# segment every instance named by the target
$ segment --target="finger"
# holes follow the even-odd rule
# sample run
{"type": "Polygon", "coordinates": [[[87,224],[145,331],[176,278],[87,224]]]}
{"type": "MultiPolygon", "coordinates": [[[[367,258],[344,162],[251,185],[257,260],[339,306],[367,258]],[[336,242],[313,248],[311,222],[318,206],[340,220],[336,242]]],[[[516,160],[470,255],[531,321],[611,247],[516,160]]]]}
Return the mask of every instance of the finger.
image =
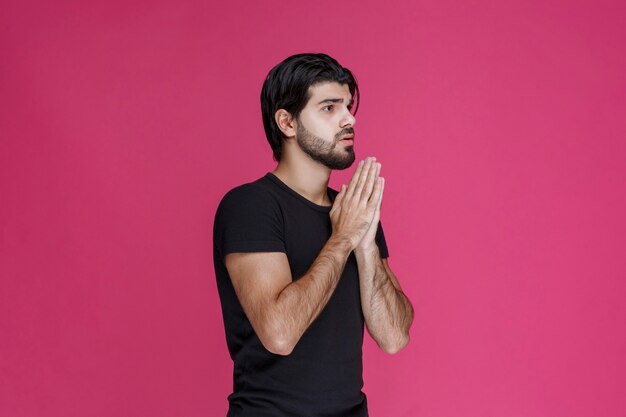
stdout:
{"type": "Polygon", "coordinates": [[[368,175],[375,160],[375,158],[367,158],[366,162],[359,176],[353,195],[357,199],[361,198],[362,193],[368,177],[368,175]]]}
{"type": "Polygon", "coordinates": [[[377,212],[381,210],[384,193],[385,185],[385,179],[382,177],[380,177],[381,181],[382,181],[382,185],[379,199],[378,200],[377,212]]]}
{"type": "Polygon", "coordinates": [[[374,163],[368,174],[368,175],[361,198],[367,201],[371,198],[371,195],[377,179],[380,173],[381,165],[380,163],[374,163]]]}
{"type": "Polygon", "coordinates": [[[376,184],[373,191],[372,196],[369,201],[368,204],[377,208],[380,207],[382,201],[382,197],[384,186],[384,178],[380,177],[376,180],[376,184]]]}
{"type": "Polygon", "coordinates": [[[361,172],[365,163],[365,160],[361,160],[358,165],[356,169],[346,190],[346,197],[349,198],[352,196],[361,172]]]}
{"type": "Polygon", "coordinates": [[[363,161],[363,165],[358,175],[355,172],[354,178],[355,182],[354,191],[355,195],[358,191],[360,193],[362,186],[364,176],[366,178],[372,163],[372,159],[369,157],[363,161]]]}

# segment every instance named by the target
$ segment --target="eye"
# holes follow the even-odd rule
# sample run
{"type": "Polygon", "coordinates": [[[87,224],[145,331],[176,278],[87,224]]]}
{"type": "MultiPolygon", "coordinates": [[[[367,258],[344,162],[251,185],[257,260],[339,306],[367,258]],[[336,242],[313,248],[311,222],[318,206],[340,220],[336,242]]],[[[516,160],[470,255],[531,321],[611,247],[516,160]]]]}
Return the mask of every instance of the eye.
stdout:
{"type": "Polygon", "coordinates": [[[332,111],[332,110],[334,107],[334,105],[327,105],[322,108],[323,111],[327,112],[332,111]]]}

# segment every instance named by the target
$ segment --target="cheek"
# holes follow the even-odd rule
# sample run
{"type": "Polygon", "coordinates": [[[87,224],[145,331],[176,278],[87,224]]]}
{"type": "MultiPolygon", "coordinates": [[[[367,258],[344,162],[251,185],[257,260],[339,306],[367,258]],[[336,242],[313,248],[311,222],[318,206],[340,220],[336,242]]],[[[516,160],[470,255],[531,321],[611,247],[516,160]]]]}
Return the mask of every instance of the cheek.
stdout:
{"type": "Polygon", "coordinates": [[[305,125],[311,134],[326,139],[333,139],[336,133],[335,129],[332,128],[330,120],[324,120],[312,118],[307,122],[305,122],[305,125]]]}
{"type": "Polygon", "coordinates": [[[311,134],[330,142],[334,141],[337,134],[341,129],[339,127],[339,117],[334,114],[332,115],[320,113],[319,114],[315,113],[301,112],[301,120],[303,124],[311,134]]]}

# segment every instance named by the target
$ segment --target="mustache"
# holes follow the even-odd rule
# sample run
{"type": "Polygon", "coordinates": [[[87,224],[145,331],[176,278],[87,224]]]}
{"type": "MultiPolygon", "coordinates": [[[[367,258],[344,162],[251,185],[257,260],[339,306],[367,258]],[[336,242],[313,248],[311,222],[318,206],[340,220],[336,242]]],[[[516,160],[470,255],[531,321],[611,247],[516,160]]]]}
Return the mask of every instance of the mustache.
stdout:
{"type": "Polygon", "coordinates": [[[336,142],[340,140],[342,136],[349,135],[355,135],[354,132],[354,128],[351,127],[343,129],[335,135],[336,142]]]}

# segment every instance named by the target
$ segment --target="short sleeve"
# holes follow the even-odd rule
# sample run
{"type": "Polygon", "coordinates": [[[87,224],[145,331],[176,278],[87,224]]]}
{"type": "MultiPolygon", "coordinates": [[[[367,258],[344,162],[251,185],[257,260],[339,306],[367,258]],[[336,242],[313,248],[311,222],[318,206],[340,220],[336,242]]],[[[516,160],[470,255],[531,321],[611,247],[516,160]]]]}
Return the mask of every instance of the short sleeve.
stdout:
{"type": "Polygon", "coordinates": [[[375,238],[375,240],[379,249],[379,251],[381,259],[384,259],[389,257],[389,255],[385,237],[384,234],[381,221],[380,223],[379,221],[377,232],[375,238]]]}
{"type": "Polygon", "coordinates": [[[222,260],[228,253],[243,252],[286,252],[284,240],[283,225],[283,217],[278,203],[268,191],[247,183],[228,192],[219,204],[214,221],[214,243],[217,253],[222,260]]]}

